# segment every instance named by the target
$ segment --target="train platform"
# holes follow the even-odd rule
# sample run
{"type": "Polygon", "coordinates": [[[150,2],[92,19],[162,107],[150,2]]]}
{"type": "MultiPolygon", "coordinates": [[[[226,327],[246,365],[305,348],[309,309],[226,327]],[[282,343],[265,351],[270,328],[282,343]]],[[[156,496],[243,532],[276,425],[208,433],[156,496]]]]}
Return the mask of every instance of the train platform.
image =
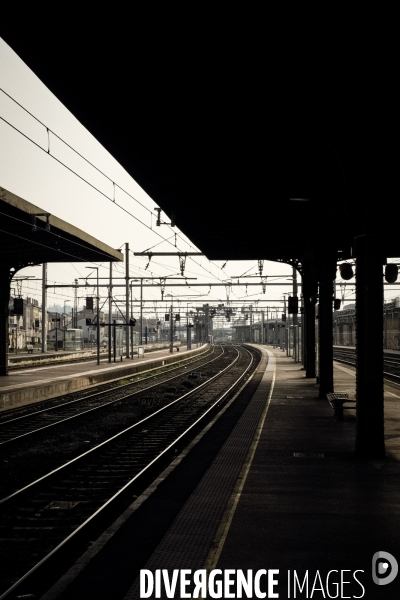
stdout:
{"type": "MultiPolygon", "coordinates": [[[[11,371],[9,375],[0,378],[0,411],[40,401],[64,394],[76,391],[121,377],[129,376],[141,371],[157,367],[165,361],[165,363],[176,362],[190,353],[195,354],[204,350],[206,345],[193,346],[191,350],[187,350],[186,346],[174,347],[171,354],[169,346],[141,355],[136,354],[133,359],[119,356],[115,361],[109,362],[108,356],[101,355],[99,366],[95,355],[91,361],[69,363],[65,362],[35,366],[27,366],[21,370],[11,371]]],[[[67,352],[63,357],[68,358],[67,352]]]]}
{"type": "MultiPolygon", "coordinates": [[[[396,599],[400,592],[400,575],[396,577],[397,563],[400,559],[400,455],[399,385],[387,384],[385,391],[386,460],[359,460],[354,455],[356,428],[355,410],[345,410],[343,420],[338,420],[327,400],[318,398],[318,387],[314,380],[307,379],[300,365],[280,350],[262,346],[263,360],[253,379],[257,386],[254,395],[201,479],[160,537],[156,550],[143,560],[147,538],[155,535],[155,531],[143,528],[146,517],[157,521],[158,512],[168,512],[175,501],[173,486],[163,507],[153,506],[151,490],[142,498],[138,498],[120,518],[41,599],[50,600],[83,597],[89,600],[156,598],[337,598],[396,599]],[[157,585],[159,570],[168,570],[168,580],[161,575],[157,585]],[[211,588],[203,587],[207,571],[211,588]],[[166,583],[176,587],[167,595],[166,583]],[[234,581],[240,581],[241,597],[234,581]],[[193,595],[193,582],[199,586],[193,595]]],[[[355,375],[352,369],[335,363],[335,392],[344,392],[355,398],[355,375]]],[[[196,446],[188,454],[196,457],[196,446]]],[[[194,460],[203,460],[200,452],[194,460]]],[[[184,460],[174,468],[178,472],[184,460]]]]}

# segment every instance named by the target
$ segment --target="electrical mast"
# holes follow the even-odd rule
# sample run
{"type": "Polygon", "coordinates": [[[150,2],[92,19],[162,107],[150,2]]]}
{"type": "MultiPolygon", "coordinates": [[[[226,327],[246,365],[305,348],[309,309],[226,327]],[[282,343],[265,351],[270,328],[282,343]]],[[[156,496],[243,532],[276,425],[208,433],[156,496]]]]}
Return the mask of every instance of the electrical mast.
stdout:
{"type": "Polygon", "coordinates": [[[78,280],[76,277],[75,281],[74,292],[74,306],[72,324],[73,329],[77,329],[77,316],[78,302],[78,298],[77,294],[78,290],[78,280]]]}

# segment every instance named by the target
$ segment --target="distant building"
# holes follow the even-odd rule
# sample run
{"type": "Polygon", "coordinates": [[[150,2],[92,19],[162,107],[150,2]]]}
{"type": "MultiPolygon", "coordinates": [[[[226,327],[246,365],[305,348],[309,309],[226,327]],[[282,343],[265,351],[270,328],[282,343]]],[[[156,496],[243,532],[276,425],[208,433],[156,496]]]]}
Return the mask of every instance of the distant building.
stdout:
{"type": "Polygon", "coordinates": [[[9,315],[8,319],[9,325],[9,347],[10,351],[21,350],[26,349],[26,344],[31,344],[35,346],[40,346],[42,341],[42,316],[40,307],[38,301],[29,297],[25,298],[18,298],[11,296],[9,304],[9,315]],[[22,314],[16,314],[20,307],[22,308],[22,314]]]}
{"type": "MultiPolygon", "coordinates": [[[[77,328],[83,330],[83,337],[84,343],[97,343],[97,311],[94,309],[89,309],[85,308],[77,313],[77,328]]],[[[101,326],[99,327],[100,337],[100,344],[102,343],[104,335],[107,335],[106,328],[101,326]]],[[[105,315],[103,311],[99,311],[99,319],[100,325],[104,323],[105,315]]]]}

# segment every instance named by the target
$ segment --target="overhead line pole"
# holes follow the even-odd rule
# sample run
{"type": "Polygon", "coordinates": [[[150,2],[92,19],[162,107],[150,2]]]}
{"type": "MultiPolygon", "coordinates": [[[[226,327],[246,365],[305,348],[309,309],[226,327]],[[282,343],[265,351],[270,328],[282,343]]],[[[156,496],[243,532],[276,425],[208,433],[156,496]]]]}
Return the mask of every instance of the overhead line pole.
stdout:
{"type": "Polygon", "coordinates": [[[90,269],[95,269],[97,273],[96,299],[96,336],[97,358],[97,364],[100,365],[100,309],[99,305],[100,301],[99,287],[98,274],[99,267],[84,267],[90,269]]]}
{"type": "Polygon", "coordinates": [[[130,358],[129,344],[130,340],[129,341],[130,328],[128,324],[130,320],[129,315],[129,243],[125,243],[125,256],[126,278],[126,283],[125,281],[126,289],[126,318],[126,358],[130,358]]]}
{"type": "Polygon", "coordinates": [[[47,319],[46,315],[47,299],[47,289],[46,285],[47,281],[47,263],[43,263],[42,268],[42,280],[43,284],[42,285],[42,347],[41,352],[43,353],[47,352],[47,319]]]}
{"type": "MultiPolygon", "coordinates": [[[[132,289],[130,289],[130,318],[133,318],[133,298],[132,289]]],[[[133,327],[128,328],[130,329],[131,347],[131,357],[133,360],[133,327]]]]}
{"type": "Polygon", "coordinates": [[[97,357],[97,363],[99,366],[100,362],[100,321],[99,323],[100,317],[100,305],[99,307],[100,301],[99,287],[98,274],[98,267],[96,267],[97,271],[97,276],[96,299],[96,335],[97,357]]]}
{"type": "Polygon", "coordinates": [[[115,337],[115,330],[113,333],[112,330],[111,324],[112,316],[112,261],[110,261],[109,276],[109,325],[108,348],[108,362],[111,363],[111,355],[112,347],[111,342],[112,332],[115,337]]]}
{"type": "Polygon", "coordinates": [[[143,341],[143,293],[143,280],[141,280],[140,289],[140,345],[142,345],[143,341]]]}

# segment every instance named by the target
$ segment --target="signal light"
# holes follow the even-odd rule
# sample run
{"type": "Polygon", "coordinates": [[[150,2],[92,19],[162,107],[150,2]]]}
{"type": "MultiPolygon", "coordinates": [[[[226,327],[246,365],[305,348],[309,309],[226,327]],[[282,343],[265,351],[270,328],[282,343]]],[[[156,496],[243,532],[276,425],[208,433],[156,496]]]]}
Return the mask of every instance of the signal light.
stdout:
{"type": "Polygon", "coordinates": [[[349,280],[353,278],[354,275],[352,267],[349,263],[342,263],[339,267],[341,278],[345,280],[349,280]]]}
{"type": "Polygon", "coordinates": [[[168,312],[166,315],[165,313],[165,321],[169,321],[169,318],[170,316],[168,312]]]}
{"type": "Polygon", "coordinates": [[[392,283],[396,282],[398,275],[398,268],[396,264],[392,263],[386,265],[385,270],[385,279],[388,283],[392,283]]]}
{"type": "Polygon", "coordinates": [[[92,323],[92,319],[90,318],[86,318],[86,325],[91,325],[92,323]]]}
{"type": "Polygon", "coordinates": [[[136,320],[135,318],[131,318],[129,322],[130,327],[131,326],[135,326],[136,324],[136,320]]]}
{"type": "Polygon", "coordinates": [[[341,300],[339,299],[334,299],[334,310],[339,310],[341,306],[341,300]]]}
{"type": "Polygon", "coordinates": [[[91,310],[93,310],[93,297],[87,297],[86,300],[86,309],[91,310]]]}
{"type": "Polygon", "coordinates": [[[289,296],[288,299],[288,314],[298,314],[298,297],[296,296],[289,296]]]}
{"type": "Polygon", "coordinates": [[[14,303],[13,314],[16,315],[23,315],[23,298],[21,297],[17,298],[14,298],[14,303]]]}

